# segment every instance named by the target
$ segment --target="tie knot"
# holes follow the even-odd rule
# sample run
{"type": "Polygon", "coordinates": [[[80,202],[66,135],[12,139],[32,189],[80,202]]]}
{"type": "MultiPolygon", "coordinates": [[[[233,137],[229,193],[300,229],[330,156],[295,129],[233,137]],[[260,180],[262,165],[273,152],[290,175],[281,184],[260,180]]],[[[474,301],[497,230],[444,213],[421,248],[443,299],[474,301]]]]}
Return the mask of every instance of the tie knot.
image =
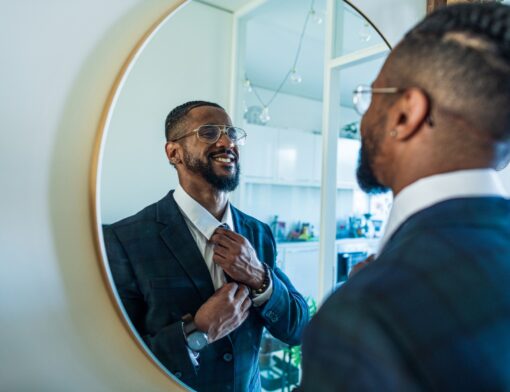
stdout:
{"type": "Polygon", "coordinates": [[[226,223],[223,223],[217,227],[222,228],[226,230],[231,230],[230,226],[226,223]]]}

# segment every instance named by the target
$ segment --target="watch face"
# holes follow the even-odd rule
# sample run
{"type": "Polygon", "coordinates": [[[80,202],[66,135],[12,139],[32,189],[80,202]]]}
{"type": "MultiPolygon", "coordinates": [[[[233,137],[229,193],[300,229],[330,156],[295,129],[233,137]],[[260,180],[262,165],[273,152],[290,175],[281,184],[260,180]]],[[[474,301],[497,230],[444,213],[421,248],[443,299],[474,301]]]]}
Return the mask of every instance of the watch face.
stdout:
{"type": "Polygon", "coordinates": [[[199,351],[205,347],[208,343],[207,335],[204,333],[199,331],[195,331],[188,335],[187,340],[188,345],[191,350],[195,351],[199,351]]]}

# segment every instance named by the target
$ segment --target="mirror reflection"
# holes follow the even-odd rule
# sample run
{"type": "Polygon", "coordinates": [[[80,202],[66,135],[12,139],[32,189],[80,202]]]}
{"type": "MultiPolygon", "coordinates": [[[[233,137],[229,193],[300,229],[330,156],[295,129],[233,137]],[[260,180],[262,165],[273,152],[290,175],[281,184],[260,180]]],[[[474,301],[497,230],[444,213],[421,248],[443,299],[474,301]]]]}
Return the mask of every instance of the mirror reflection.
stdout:
{"type": "Polygon", "coordinates": [[[330,96],[324,94],[326,23],[326,1],[269,0],[247,8],[249,1],[189,1],[167,20],[143,49],[126,78],[114,107],[102,148],[98,202],[107,262],[120,302],[135,331],[161,364],[178,379],[194,390],[221,391],[276,391],[300,384],[300,335],[324,296],[344,281],[352,268],[376,247],[391,199],[386,196],[371,198],[360,192],[355,179],[359,142],[359,120],[352,103],[352,92],[358,84],[370,84],[388,53],[388,46],[367,20],[346,2],[336,1],[332,58],[339,64],[327,71],[337,75],[330,96]],[[338,134],[338,162],[329,162],[326,167],[337,166],[336,224],[335,260],[319,260],[321,233],[321,185],[323,181],[323,117],[330,114],[339,119],[333,130],[338,134]],[[321,283],[320,263],[329,271],[321,283]]]}

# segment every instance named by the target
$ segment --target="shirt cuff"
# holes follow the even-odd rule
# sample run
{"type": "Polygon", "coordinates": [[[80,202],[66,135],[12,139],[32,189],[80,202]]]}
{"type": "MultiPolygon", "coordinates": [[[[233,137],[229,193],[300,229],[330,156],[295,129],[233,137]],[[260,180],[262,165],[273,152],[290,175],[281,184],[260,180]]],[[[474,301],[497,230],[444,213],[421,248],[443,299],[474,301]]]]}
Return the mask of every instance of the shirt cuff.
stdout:
{"type": "Polygon", "coordinates": [[[188,347],[187,348],[189,355],[191,361],[194,366],[197,367],[199,366],[198,360],[199,356],[199,353],[197,352],[195,352],[188,347]]]}
{"type": "Polygon", "coordinates": [[[262,293],[258,294],[254,294],[252,300],[254,306],[257,307],[261,306],[267,302],[270,298],[272,294],[273,290],[273,283],[271,274],[268,270],[269,274],[269,283],[267,289],[262,293]]]}

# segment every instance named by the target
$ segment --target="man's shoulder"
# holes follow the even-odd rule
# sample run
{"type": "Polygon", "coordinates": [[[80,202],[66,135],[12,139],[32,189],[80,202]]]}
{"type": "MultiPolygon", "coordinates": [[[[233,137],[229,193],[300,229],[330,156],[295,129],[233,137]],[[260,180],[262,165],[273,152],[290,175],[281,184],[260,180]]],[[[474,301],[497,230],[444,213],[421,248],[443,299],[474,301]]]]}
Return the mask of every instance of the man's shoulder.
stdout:
{"type": "Polygon", "coordinates": [[[446,217],[440,223],[425,219],[415,222],[410,221],[408,227],[403,227],[386,246],[379,257],[345,283],[338,291],[336,301],[352,301],[365,304],[370,303],[379,308],[385,308],[402,315],[408,312],[404,303],[418,304],[424,309],[442,309],[444,304],[433,304],[438,287],[445,302],[461,307],[466,297],[463,293],[477,291],[482,287],[486,295],[494,295],[498,288],[503,289],[506,283],[499,276],[507,276],[508,266],[507,256],[510,251],[510,224],[502,222],[501,217],[492,216],[493,222],[472,208],[506,203],[499,201],[479,203],[473,199],[473,203],[461,204],[451,208],[464,212],[472,211],[472,218],[457,213],[446,217]]]}
{"type": "Polygon", "coordinates": [[[398,231],[405,233],[413,233],[417,231],[433,230],[434,231],[446,230],[452,228],[475,227],[479,229],[510,229],[510,200],[500,197],[488,196],[486,197],[468,197],[445,200],[417,212],[406,220],[398,231]]]}

